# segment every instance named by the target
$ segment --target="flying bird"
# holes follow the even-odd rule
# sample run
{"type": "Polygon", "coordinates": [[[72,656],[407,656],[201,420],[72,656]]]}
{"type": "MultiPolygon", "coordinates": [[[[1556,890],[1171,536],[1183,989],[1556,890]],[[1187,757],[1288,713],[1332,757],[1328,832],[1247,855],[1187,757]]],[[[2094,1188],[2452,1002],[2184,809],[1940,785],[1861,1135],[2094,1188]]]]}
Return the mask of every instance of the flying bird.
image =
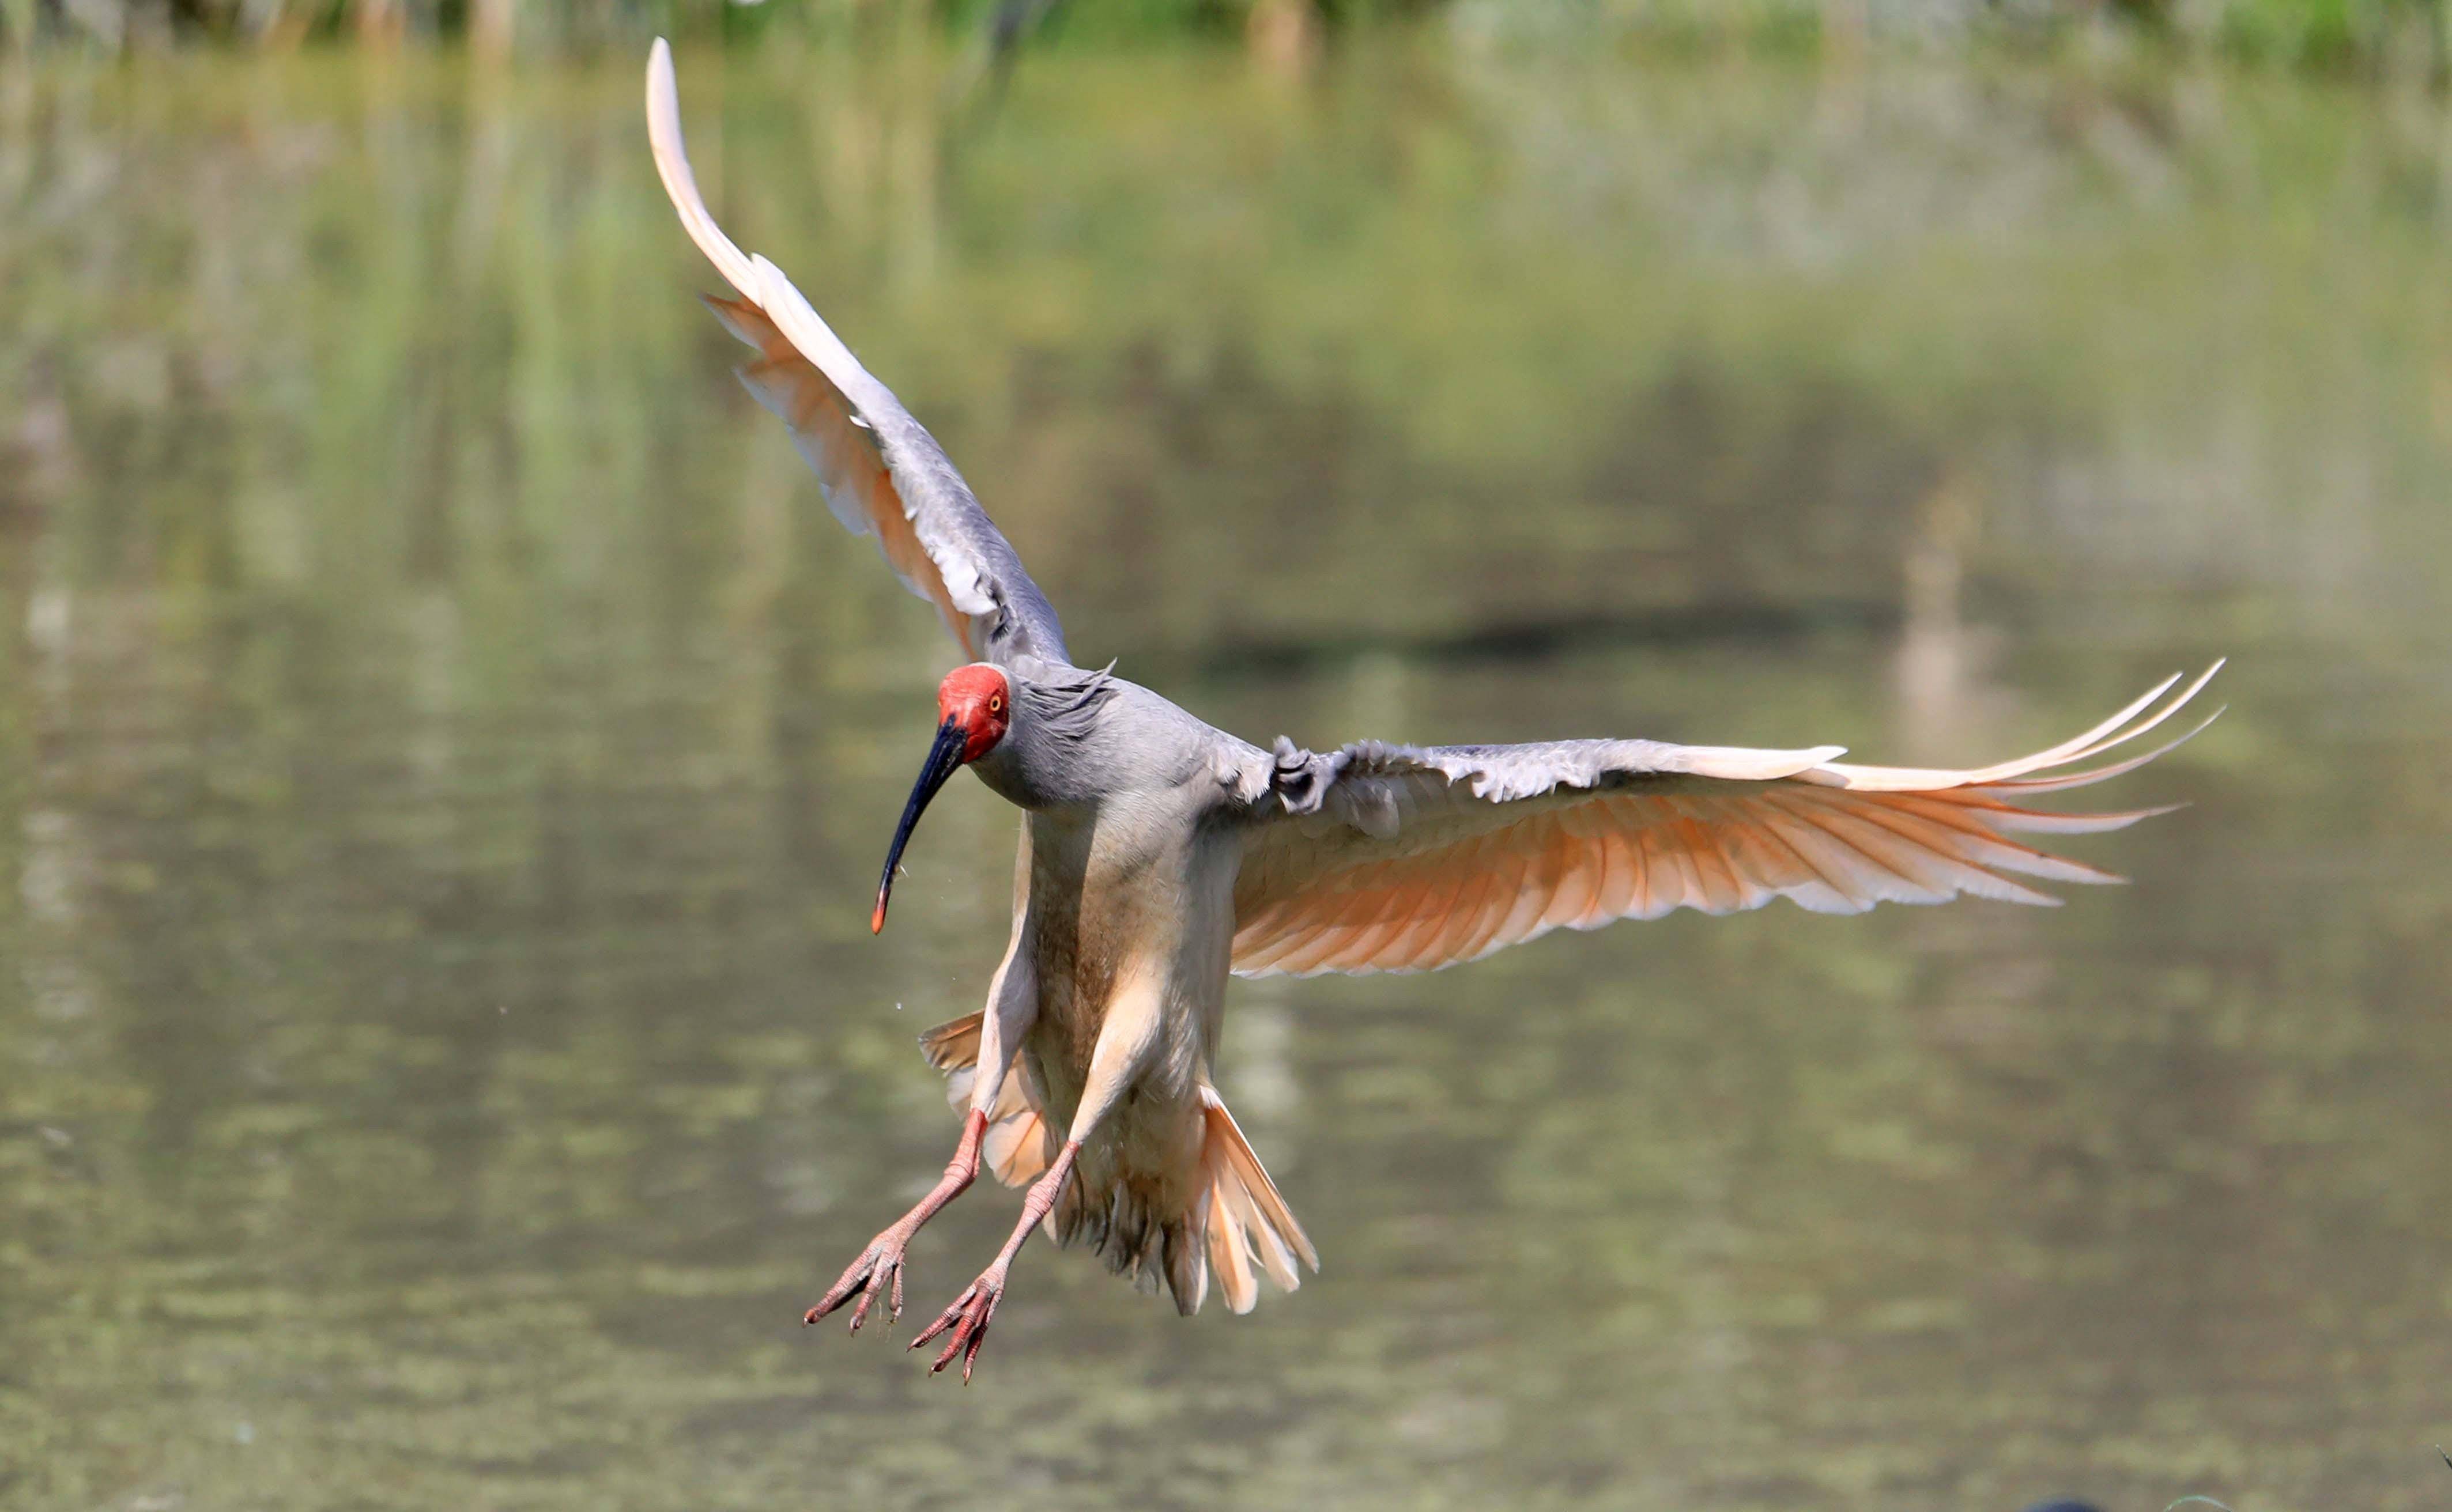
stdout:
{"type": "Polygon", "coordinates": [[[966,658],[939,685],[935,736],[888,847],[870,926],[882,930],[900,857],[933,795],[963,768],[1022,813],[1009,939],[982,1010],[928,1031],[921,1046],[963,1117],[954,1155],[933,1189],[865,1246],[802,1320],[812,1324],[849,1304],[855,1332],[876,1306],[900,1318],[908,1244],[985,1168],[1026,1192],[1018,1223],[988,1266],[912,1343],[946,1340],[931,1369],[972,1369],[1030,1231],[1089,1245],[1117,1272],[1166,1286],[1180,1312],[1196,1312],[1213,1282],[1236,1313],[1253,1307],[1262,1275],[1288,1292],[1319,1258],[1212,1081],[1229,976],[1422,971],[1471,961],[1564,926],[1583,930],[1686,907],[1722,914],[1786,897],[1814,912],[1857,913],[1883,901],[1938,903],[1963,893],[2036,905],[2057,901],[2020,879],[2088,884],[2120,879],[2019,838],[2118,829],[2165,809],[2082,814],[2031,809],[2029,799],[2125,774],[2179,742],[2089,767],[2082,764],[2166,723],[2221,664],[2179,689],[2176,675],[2091,730],[2031,756],[1968,771],[1850,765],[1838,745],[1770,751],[1609,738],[1432,748],[1367,740],[1327,752],[1247,743],[1126,678],[1076,662],[1055,612],[939,444],[764,256],[744,255],[710,216],[686,160],[669,49],[659,38],[646,69],[646,109],[655,164],[685,230],[734,292],[705,303],[754,354],[737,371],[749,392],[782,421],[843,525],[875,540],[906,587],[936,609],[966,658]]]}

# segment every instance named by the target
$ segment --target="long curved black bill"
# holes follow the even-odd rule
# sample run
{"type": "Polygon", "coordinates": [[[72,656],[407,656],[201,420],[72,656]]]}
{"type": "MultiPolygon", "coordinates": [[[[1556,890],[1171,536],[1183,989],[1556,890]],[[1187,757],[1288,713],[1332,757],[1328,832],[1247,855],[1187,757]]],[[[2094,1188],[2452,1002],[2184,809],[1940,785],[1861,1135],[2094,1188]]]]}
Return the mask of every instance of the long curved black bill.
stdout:
{"type": "Polygon", "coordinates": [[[884,865],[872,917],[872,933],[880,933],[885,920],[890,893],[904,848],[928,804],[961,764],[967,735],[959,725],[949,718],[940,727],[900,817],[884,865]]]}

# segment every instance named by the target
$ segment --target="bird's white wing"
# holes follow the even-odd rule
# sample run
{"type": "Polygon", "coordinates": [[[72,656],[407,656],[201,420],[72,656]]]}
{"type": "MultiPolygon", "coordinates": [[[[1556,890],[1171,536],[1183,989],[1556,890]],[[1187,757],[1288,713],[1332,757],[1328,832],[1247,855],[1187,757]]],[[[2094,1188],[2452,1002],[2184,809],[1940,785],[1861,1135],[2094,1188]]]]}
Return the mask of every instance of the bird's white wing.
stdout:
{"type": "Polygon", "coordinates": [[[1562,926],[1584,929],[1690,906],[1714,914],[1753,908],[1783,895],[1814,912],[1859,913],[1881,901],[1934,903],[1966,893],[2040,905],[2058,901],[2012,877],[2095,883],[2121,879],[2020,843],[2014,833],[2071,834],[2120,828],[2166,809],[2069,815],[2026,808],[2028,797],[2109,778],[2160,756],[2168,746],[2087,771],[2071,767],[2161,725],[2203,688],[2220,662],[2157,710],[2177,676],[2086,734],[2021,759],[1966,772],[1840,764],[1838,746],[1789,751],[1682,746],[1639,740],[1587,740],[1508,746],[1407,748],[1366,741],[1322,756],[1279,741],[1270,790],[1257,800],[1236,885],[1233,968],[1240,975],[1428,970],[1474,959],[1562,926]]]}
{"type": "Polygon", "coordinates": [[[726,326],[760,356],[738,370],[746,388],[785,423],[840,520],[855,534],[874,536],[890,565],[914,594],[933,603],[969,657],[1002,663],[1025,655],[1058,663],[1069,662],[1058,617],[936,441],[859,362],[784,275],[763,257],[744,254],[717,225],[702,198],[686,157],[669,48],[660,37],[652,47],[646,76],[646,112],[655,165],[686,231],[741,298],[706,300],[726,326]]]}

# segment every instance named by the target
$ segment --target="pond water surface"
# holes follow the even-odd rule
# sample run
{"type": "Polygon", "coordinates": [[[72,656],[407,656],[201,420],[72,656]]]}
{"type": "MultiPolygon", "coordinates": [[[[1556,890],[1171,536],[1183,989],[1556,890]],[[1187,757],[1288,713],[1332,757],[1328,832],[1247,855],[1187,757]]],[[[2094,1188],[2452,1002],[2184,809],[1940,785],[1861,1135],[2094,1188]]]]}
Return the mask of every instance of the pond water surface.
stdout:
{"type": "MultiPolygon", "coordinates": [[[[1975,762],[2035,747],[2223,653],[2227,717],[2116,795],[2187,809],[2070,849],[2136,878],[2043,912],[1983,902],[1829,919],[1781,907],[1565,935],[1437,975],[1237,984],[1220,1081],[1326,1261],[1297,1295],[1184,1322],[1078,1255],[1033,1247],[967,1390],[878,1339],[796,1322],[854,1249],[936,1175],[955,1129],[913,1035],[978,1005],[1002,943],[1013,821],[976,783],[939,801],[881,939],[864,930],[869,889],[950,657],[933,619],[835,527],[786,443],[726,375],[732,348],[689,295],[716,284],[675,227],[644,155],[635,62],[500,73],[421,58],[0,65],[0,1505],[18,1507],[2011,1508],[2063,1491],[2126,1512],[2202,1491],[2244,1511],[2452,1506],[2452,119],[2438,99],[2123,64],[1617,62],[1402,44],[1285,79],[1231,53],[1033,58],[994,110],[961,101],[930,53],[683,49],[682,94],[709,193],[745,245],[771,253],[950,447],[1094,658],[1250,737],[1503,739],[1586,734],[1852,747],[1863,760],[1975,762]]],[[[929,1314],[995,1247],[1015,1199],[980,1188],[917,1246],[911,1307],[929,1314]]]]}

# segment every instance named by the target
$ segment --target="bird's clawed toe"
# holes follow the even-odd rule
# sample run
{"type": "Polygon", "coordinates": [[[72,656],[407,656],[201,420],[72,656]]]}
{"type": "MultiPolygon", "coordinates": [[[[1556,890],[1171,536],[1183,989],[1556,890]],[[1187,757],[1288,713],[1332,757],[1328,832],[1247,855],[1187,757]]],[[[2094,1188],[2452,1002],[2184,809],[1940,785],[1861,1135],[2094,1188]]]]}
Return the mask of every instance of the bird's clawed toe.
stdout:
{"type": "Polygon", "coordinates": [[[803,1314],[803,1325],[816,1324],[858,1295],[859,1301],[849,1320],[849,1332],[858,1332],[880,1296],[887,1302],[886,1325],[898,1321],[903,1306],[902,1271],[906,1241],[889,1231],[871,1243],[819,1302],[803,1314]]]}
{"type": "Polygon", "coordinates": [[[962,1359],[962,1379],[967,1384],[1005,1286],[1000,1267],[993,1267],[979,1278],[908,1346],[918,1349],[951,1329],[951,1337],[930,1368],[932,1374],[942,1372],[959,1353],[962,1359]]]}

